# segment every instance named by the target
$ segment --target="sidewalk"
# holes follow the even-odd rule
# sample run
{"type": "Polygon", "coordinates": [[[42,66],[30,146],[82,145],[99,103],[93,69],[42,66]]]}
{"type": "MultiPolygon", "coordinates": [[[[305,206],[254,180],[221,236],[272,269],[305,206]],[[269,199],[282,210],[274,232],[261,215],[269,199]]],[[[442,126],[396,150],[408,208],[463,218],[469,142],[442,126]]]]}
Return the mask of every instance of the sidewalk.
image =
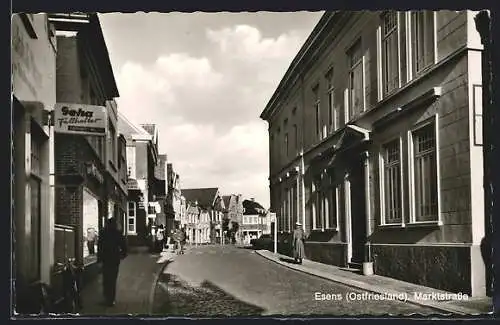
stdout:
{"type": "Polygon", "coordinates": [[[484,315],[490,313],[492,309],[492,301],[490,297],[480,298],[467,297],[469,299],[455,300],[448,300],[426,299],[418,298],[415,294],[423,293],[450,294],[449,292],[410,283],[386,277],[376,275],[366,276],[348,271],[339,267],[303,259],[302,265],[289,263],[290,257],[265,250],[257,250],[256,253],[270,260],[287,267],[336,282],[374,293],[383,294],[401,294],[406,293],[407,301],[416,304],[434,308],[442,313],[452,314],[473,315],[484,315]]]}
{"type": "Polygon", "coordinates": [[[145,252],[132,253],[121,262],[117,284],[116,305],[112,307],[105,306],[103,303],[102,284],[102,276],[100,274],[91,282],[86,285],[82,291],[83,309],[80,313],[81,316],[124,315],[149,315],[151,310],[154,290],[158,277],[169,259],[170,260],[174,254],[165,252],[161,254],[152,254],[145,252]]]}

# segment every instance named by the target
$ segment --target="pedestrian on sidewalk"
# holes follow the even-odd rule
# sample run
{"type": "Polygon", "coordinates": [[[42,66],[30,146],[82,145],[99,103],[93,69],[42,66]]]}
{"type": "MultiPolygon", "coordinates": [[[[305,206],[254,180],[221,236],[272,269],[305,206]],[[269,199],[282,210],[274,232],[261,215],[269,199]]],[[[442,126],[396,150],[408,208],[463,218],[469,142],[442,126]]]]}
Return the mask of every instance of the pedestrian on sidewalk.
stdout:
{"type": "Polygon", "coordinates": [[[117,226],[117,222],[115,218],[109,218],[98,239],[98,262],[102,263],[103,294],[105,299],[105,303],[109,306],[113,306],[115,304],[116,292],[116,284],[121,260],[127,256],[127,250],[125,238],[119,230],[117,226]]]}
{"type": "Polygon", "coordinates": [[[163,224],[160,224],[156,232],[156,251],[158,252],[162,252],[164,248],[165,244],[165,232],[163,224]]]}
{"type": "Polygon", "coordinates": [[[302,227],[301,223],[297,222],[296,224],[296,228],[293,233],[292,243],[293,255],[295,262],[299,264],[302,264],[302,260],[305,254],[304,242],[305,238],[305,234],[302,228],[302,227]]]}

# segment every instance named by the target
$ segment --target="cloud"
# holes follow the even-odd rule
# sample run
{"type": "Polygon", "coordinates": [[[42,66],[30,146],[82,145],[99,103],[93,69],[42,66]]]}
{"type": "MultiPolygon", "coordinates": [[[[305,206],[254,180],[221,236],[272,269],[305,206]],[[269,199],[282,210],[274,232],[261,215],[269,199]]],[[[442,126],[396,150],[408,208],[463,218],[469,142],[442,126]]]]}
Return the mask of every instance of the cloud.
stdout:
{"type": "Polygon", "coordinates": [[[248,197],[254,197],[264,205],[268,205],[268,142],[267,123],[260,120],[259,116],[298,49],[307,35],[289,31],[274,38],[264,38],[258,28],[247,25],[237,25],[216,30],[207,29],[205,36],[211,45],[211,50],[199,57],[184,53],[164,53],[148,64],[135,61],[126,61],[118,70],[116,77],[121,96],[118,100],[119,108],[134,123],[156,123],[160,131],[160,149],[165,152],[181,176],[183,187],[219,186],[224,193],[240,193],[248,197]]]}
{"type": "Polygon", "coordinates": [[[276,38],[264,38],[259,30],[253,26],[243,25],[237,25],[237,26],[215,30],[207,29],[207,38],[219,46],[220,51],[224,54],[252,64],[266,59],[279,60],[290,60],[292,55],[298,51],[303,41],[302,37],[296,32],[292,31],[286,34],[282,34],[276,38]]]}

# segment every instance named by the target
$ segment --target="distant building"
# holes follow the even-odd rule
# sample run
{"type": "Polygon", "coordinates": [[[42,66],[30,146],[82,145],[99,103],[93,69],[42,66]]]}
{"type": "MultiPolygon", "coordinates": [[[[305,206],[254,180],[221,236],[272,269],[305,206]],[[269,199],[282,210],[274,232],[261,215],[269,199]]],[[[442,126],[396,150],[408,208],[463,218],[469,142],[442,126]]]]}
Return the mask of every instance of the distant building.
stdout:
{"type": "Polygon", "coordinates": [[[167,163],[167,195],[166,204],[167,222],[166,224],[168,233],[170,233],[172,229],[180,227],[181,221],[182,197],[181,188],[180,175],[175,171],[172,163],[167,163]]]}
{"type": "MultiPolygon", "coordinates": [[[[185,198],[187,207],[195,205],[194,206],[198,207],[201,213],[207,213],[209,218],[208,231],[209,241],[213,243],[218,241],[222,234],[222,229],[221,227],[223,215],[223,207],[220,197],[218,188],[196,188],[194,189],[182,189],[181,192],[183,197],[185,198]]],[[[198,225],[199,228],[202,225],[198,225]]]]}
{"type": "Polygon", "coordinates": [[[243,201],[243,214],[242,223],[239,228],[240,233],[243,239],[247,241],[254,237],[258,238],[263,234],[270,234],[270,221],[268,217],[267,211],[258,203],[253,199],[243,201]]]}

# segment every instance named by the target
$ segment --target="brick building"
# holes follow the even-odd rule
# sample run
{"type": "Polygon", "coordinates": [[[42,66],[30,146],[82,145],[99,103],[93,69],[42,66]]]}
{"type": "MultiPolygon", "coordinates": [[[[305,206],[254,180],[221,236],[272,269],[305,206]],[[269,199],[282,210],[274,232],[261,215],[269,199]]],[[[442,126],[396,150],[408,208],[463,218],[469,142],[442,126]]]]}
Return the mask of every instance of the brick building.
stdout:
{"type": "Polygon", "coordinates": [[[271,210],[277,213],[279,230],[289,232],[297,220],[303,224],[307,233],[306,256],[313,260],[331,264],[359,266],[361,262],[374,261],[375,273],[437,288],[480,296],[485,294],[485,270],[480,256],[479,243],[485,231],[483,188],[481,112],[481,43],[474,24],[474,11],[366,12],[326,12],[292,62],[284,77],[261,115],[269,124],[271,210]]]}
{"type": "Polygon", "coordinates": [[[53,166],[53,131],[50,125],[50,114],[56,102],[56,82],[55,77],[57,44],[53,25],[49,22],[47,14],[25,14],[12,14],[11,26],[12,94],[12,111],[11,164],[13,175],[11,181],[12,189],[11,212],[12,237],[14,250],[12,263],[14,282],[12,296],[16,305],[16,311],[20,313],[36,310],[31,298],[38,293],[38,282],[51,283],[51,271],[54,260],[54,229],[53,180],[51,166],[53,166]]]}
{"type": "MultiPolygon", "coordinates": [[[[99,20],[96,14],[50,14],[50,20],[56,27],[58,48],[56,61],[57,65],[56,78],[57,90],[56,95],[58,106],[65,105],[61,110],[63,115],[65,107],[71,116],[87,109],[98,115],[105,125],[95,133],[77,134],[55,133],[55,218],[58,225],[71,226],[74,232],[74,243],[75,251],[66,250],[69,244],[64,232],[56,234],[55,243],[58,262],[63,262],[65,257],[74,255],[78,261],[84,263],[87,269],[96,262],[96,242],[86,242],[90,232],[97,233],[104,225],[106,218],[119,215],[123,209],[124,188],[120,184],[118,167],[118,135],[116,131],[116,104],[113,100],[119,95],[99,20]]],[[[56,126],[59,121],[56,108],[56,126]]]]}

